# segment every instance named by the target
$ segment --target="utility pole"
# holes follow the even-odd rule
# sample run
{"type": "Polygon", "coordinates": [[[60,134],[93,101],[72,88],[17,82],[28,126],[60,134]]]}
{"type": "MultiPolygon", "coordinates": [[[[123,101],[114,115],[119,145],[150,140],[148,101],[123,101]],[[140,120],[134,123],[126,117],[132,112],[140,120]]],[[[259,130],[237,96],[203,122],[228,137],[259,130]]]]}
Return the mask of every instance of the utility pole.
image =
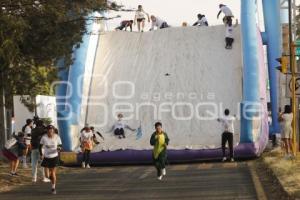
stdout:
{"type": "Polygon", "coordinates": [[[298,108],[297,104],[296,91],[296,74],[295,55],[295,45],[293,41],[293,37],[292,10],[292,0],[288,0],[288,4],[289,22],[289,41],[290,61],[290,66],[292,78],[292,96],[291,100],[293,115],[293,121],[292,125],[293,129],[293,149],[295,155],[297,151],[297,134],[296,136],[297,130],[297,114],[298,108]]]}

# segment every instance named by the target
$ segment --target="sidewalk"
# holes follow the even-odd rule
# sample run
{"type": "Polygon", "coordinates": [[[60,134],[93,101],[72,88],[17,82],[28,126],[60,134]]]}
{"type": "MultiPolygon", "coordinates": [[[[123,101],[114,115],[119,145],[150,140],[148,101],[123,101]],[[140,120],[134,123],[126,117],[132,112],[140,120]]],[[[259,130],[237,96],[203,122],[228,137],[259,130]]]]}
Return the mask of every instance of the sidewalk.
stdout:
{"type": "MultiPolygon", "coordinates": [[[[9,165],[8,163],[1,160],[0,161],[0,193],[3,192],[8,192],[20,187],[21,186],[30,185],[34,184],[32,183],[31,168],[29,163],[28,166],[30,166],[26,169],[22,169],[22,164],[19,165],[18,172],[19,176],[17,177],[13,177],[9,175],[9,165]]],[[[76,174],[79,170],[80,172],[80,168],[76,169],[63,167],[59,167],[58,172],[60,174],[71,173],[76,174]]]]}
{"type": "Polygon", "coordinates": [[[264,153],[258,162],[262,163],[265,168],[269,169],[274,177],[275,178],[277,178],[279,183],[290,198],[291,199],[300,199],[300,154],[298,154],[295,160],[288,159],[284,159],[284,155],[283,152],[280,147],[276,147],[276,148],[264,153]]]}
{"type": "Polygon", "coordinates": [[[1,187],[0,188],[0,192],[10,191],[11,190],[15,188],[23,185],[27,185],[31,183],[31,168],[26,169],[22,169],[22,167],[19,167],[18,172],[21,175],[18,177],[13,177],[9,175],[9,165],[3,161],[0,160],[0,183],[1,187]]]}

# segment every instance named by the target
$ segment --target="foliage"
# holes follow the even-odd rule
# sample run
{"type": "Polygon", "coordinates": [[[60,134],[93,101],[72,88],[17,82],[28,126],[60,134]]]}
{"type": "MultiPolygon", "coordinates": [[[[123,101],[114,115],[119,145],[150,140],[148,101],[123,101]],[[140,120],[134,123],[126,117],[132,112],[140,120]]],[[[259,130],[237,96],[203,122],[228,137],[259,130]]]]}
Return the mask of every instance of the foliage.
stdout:
{"type": "Polygon", "coordinates": [[[12,95],[27,95],[36,96],[37,94],[44,95],[50,95],[54,93],[51,90],[51,83],[57,79],[57,69],[55,66],[58,59],[64,58],[67,67],[72,63],[72,54],[75,45],[80,43],[83,35],[86,31],[87,16],[95,11],[102,11],[108,9],[112,9],[117,10],[122,8],[114,3],[109,3],[105,0],[42,0],[1,0],[0,7],[0,81],[1,87],[4,87],[8,107],[11,107],[12,95]]]}

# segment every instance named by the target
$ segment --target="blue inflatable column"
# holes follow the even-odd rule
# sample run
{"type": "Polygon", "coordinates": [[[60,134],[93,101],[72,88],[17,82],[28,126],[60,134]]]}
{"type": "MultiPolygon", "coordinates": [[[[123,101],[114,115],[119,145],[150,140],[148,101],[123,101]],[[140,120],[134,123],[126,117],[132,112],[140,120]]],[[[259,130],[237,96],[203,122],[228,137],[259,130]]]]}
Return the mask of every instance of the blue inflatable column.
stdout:
{"type": "Polygon", "coordinates": [[[60,59],[58,62],[57,67],[58,65],[58,71],[59,85],[56,85],[55,92],[56,90],[57,116],[58,121],[57,121],[60,133],[61,138],[64,144],[64,149],[65,148],[67,149],[71,148],[67,145],[65,145],[65,144],[69,144],[71,143],[71,139],[70,135],[66,134],[65,130],[67,129],[66,119],[68,115],[67,99],[67,95],[69,87],[69,81],[68,83],[69,75],[69,67],[65,67],[64,59],[60,59]]]}
{"type": "MultiPolygon", "coordinates": [[[[67,81],[67,84],[61,84],[57,89],[57,95],[58,99],[57,101],[58,105],[57,107],[58,119],[58,123],[61,137],[63,141],[63,149],[66,151],[72,151],[72,142],[71,125],[78,125],[80,116],[81,108],[82,97],[83,83],[83,78],[85,71],[85,66],[89,43],[91,35],[87,34],[83,36],[82,41],[79,48],[74,49],[73,57],[75,58],[73,63],[68,70],[61,70],[59,73],[60,80],[67,81]],[[66,99],[59,99],[64,96],[66,99]]],[[[90,32],[93,27],[93,23],[88,22],[87,27],[87,31],[90,32]]]]}
{"type": "Polygon", "coordinates": [[[276,68],[279,64],[275,59],[281,57],[281,40],[282,36],[280,26],[281,28],[280,19],[280,0],[263,0],[263,7],[265,27],[265,33],[263,33],[264,37],[264,42],[267,46],[268,66],[270,86],[271,112],[272,110],[272,125],[270,128],[270,133],[277,133],[281,130],[278,122],[278,92],[277,76],[278,72],[276,68]]]}
{"type": "Polygon", "coordinates": [[[242,40],[243,62],[243,101],[241,107],[241,143],[249,143],[253,142],[253,134],[252,129],[253,117],[257,116],[259,112],[259,106],[260,101],[259,92],[260,85],[259,84],[259,70],[258,43],[258,36],[256,20],[256,0],[241,0],[241,24],[242,40]]]}

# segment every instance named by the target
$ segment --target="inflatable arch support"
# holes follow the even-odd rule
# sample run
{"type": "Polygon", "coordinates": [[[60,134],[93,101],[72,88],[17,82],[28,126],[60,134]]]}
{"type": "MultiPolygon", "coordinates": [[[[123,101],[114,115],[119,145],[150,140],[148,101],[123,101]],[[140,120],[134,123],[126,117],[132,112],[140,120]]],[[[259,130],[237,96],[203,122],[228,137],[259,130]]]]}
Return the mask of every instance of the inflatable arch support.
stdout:
{"type": "MultiPolygon", "coordinates": [[[[279,0],[262,0],[263,6],[265,28],[265,32],[260,32],[257,23],[256,15],[257,7],[257,0],[241,0],[241,33],[242,59],[243,70],[242,75],[242,100],[240,108],[240,142],[235,148],[235,157],[245,158],[256,157],[262,153],[267,143],[270,129],[271,133],[278,132],[279,128],[277,121],[277,97],[276,58],[280,57],[281,51],[280,6],[279,0]],[[268,124],[267,99],[266,82],[267,76],[265,66],[263,45],[267,46],[268,71],[269,73],[272,119],[273,123],[270,128],[268,124]]],[[[87,104],[87,99],[82,97],[89,94],[89,90],[97,49],[102,44],[98,44],[101,34],[90,34],[84,36],[83,41],[80,46],[74,53],[75,62],[68,69],[60,70],[59,76],[63,82],[57,88],[57,98],[58,124],[63,143],[64,150],[72,152],[78,144],[78,136],[79,128],[86,119],[83,106],[87,104]]],[[[92,153],[91,158],[93,162],[98,164],[125,163],[142,163],[151,162],[151,150],[141,150],[125,149],[127,150],[107,151],[92,153]]],[[[220,158],[222,154],[220,148],[206,149],[170,149],[168,155],[169,160],[172,162],[191,161],[220,158]]],[[[81,159],[81,154],[76,154],[72,153],[70,159],[71,164],[81,159]]],[[[87,28],[91,31],[99,29],[99,24],[89,24],[87,28]]]]}

